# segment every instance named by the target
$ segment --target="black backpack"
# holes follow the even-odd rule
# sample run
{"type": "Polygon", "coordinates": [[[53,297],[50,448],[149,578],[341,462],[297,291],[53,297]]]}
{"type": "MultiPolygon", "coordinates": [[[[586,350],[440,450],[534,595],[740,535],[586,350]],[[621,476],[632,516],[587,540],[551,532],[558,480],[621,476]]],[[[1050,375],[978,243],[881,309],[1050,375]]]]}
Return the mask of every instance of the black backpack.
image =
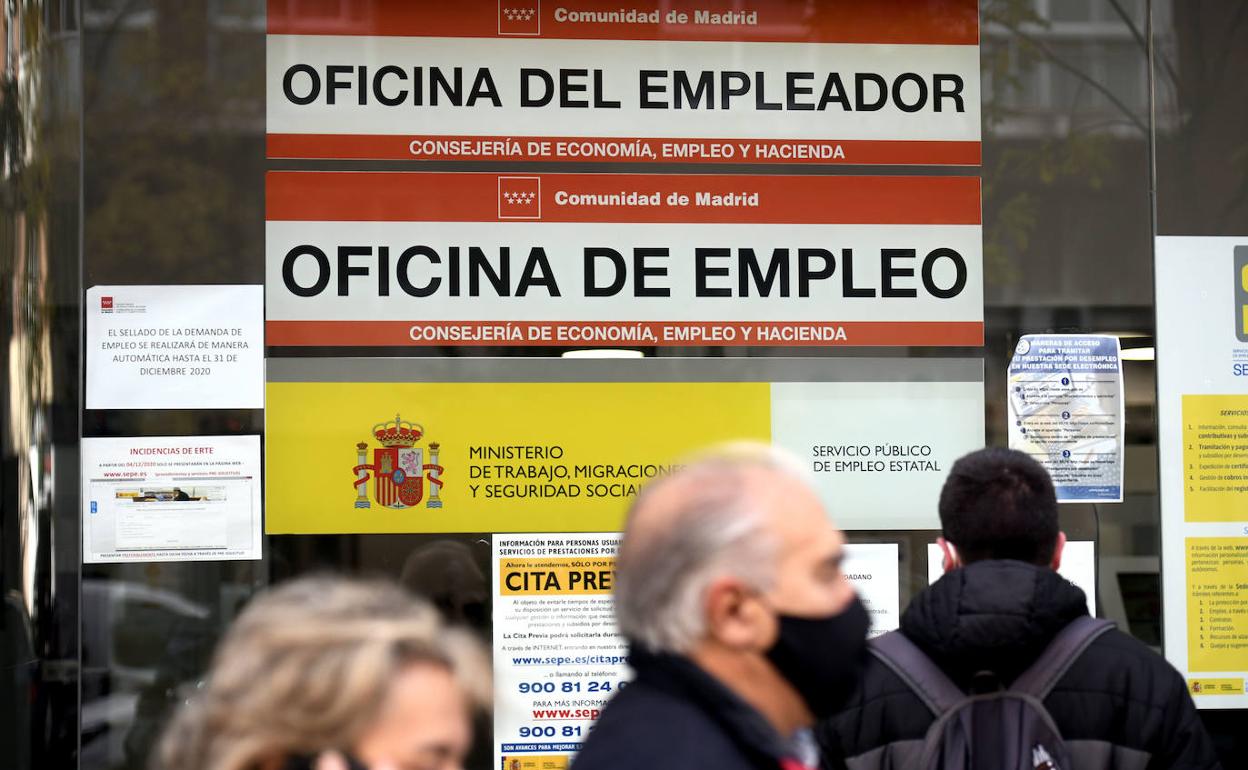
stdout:
{"type": "Polygon", "coordinates": [[[917,765],[906,765],[917,770],[1073,770],[1071,755],[1043,701],[1060,678],[1094,639],[1115,626],[1111,621],[1084,616],[1064,627],[1035,661],[1006,689],[999,686],[993,691],[968,695],[955,685],[945,673],[900,632],[890,632],[871,641],[870,651],[914,691],[937,717],[926,733],[917,765]]]}

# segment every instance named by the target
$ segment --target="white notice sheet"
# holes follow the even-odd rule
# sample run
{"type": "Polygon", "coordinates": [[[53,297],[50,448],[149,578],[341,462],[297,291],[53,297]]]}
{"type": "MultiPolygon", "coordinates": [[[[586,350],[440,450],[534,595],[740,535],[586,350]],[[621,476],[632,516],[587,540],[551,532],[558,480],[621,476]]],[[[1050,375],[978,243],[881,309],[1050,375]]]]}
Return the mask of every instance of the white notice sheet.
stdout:
{"type": "Polygon", "coordinates": [[[83,558],[86,563],[255,559],[261,558],[260,448],[258,435],[220,436],[116,438],[84,438],[82,442],[83,534],[83,558]]]}
{"type": "MultiPolygon", "coordinates": [[[[1086,597],[1089,613],[1095,617],[1097,610],[1096,595],[1095,545],[1094,541],[1068,541],[1064,548],[1058,573],[1083,591],[1086,597]]],[[[927,547],[929,584],[937,581],[944,573],[942,561],[943,555],[938,544],[930,542],[927,547]]]]}
{"type": "Polygon", "coordinates": [[[161,409],[262,408],[264,404],[264,374],[263,287],[258,285],[224,285],[172,286],[95,286],[88,289],[86,309],[86,409],[161,409]]]}
{"type": "Polygon", "coordinates": [[[899,546],[895,543],[847,543],[844,550],[845,560],[842,566],[843,575],[853,584],[871,617],[870,638],[898,629],[900,616],[899,569],[899,546]]]}

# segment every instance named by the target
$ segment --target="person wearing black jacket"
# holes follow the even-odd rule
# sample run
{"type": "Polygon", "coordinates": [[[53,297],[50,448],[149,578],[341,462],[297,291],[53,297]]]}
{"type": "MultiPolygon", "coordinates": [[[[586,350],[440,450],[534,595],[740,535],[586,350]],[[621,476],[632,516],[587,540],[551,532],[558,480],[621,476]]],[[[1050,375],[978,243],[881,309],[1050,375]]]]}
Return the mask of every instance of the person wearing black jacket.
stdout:
{"type": "Polygon", "coordinates": [[[818,766],[817,750],[809,731],[818,718],[832,713],[853,691],[864,659],[869,617],[840,570],[843,541],[795,459],[764,446],[738,445],[701,460],[646,487],[631,509],[616,560],[615,607],[620,632],[630,641],[630,665],[637,677],[610,700],[572,765],[575,770],[801,770],[818,766]]]}
{"type": "MultiPolygon", "coordinates": [[[[1007,449],[984,449],[966,456],[954,465],[939,498],[945,576],[914,598],[901,618],[900,631],[964,690],[980,672],[992,672],[1006,687],[1026,669],[1064,626],[1087,613],[1085,593],[1056,573],[1066,536],[1059,531],[1055,493],[1047,471],[1029,456],[1007,449]]],[[[1061,677],[1044,702],[1075,758],[1077,770],[1100,768],[1119,770],[1216,770],[1220,763],[1180,674],[1144,643],[1113,629],[1096,638],[1061,677]]],[[[827,769],[889,767],[888,753],[906,742],[921,741],[936,717],[897,675],[873,656],[867,667],[861,687],[841,712],[820,724],[816,731],[827,769]]]]}

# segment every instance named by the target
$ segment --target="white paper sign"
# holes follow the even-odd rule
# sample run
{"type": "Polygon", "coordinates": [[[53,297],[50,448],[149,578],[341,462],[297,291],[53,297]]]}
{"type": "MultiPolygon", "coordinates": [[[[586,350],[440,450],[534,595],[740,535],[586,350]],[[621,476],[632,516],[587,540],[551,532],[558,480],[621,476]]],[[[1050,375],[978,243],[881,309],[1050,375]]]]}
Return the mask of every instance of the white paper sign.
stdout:
{"type": "MultiPolygon", "coordinates": [[[[1087,598],[1089,614],[1095,616],[1096,608],[1095,548],[1093,541],[1068,541],[1064,548],[1058,573],[1083,591],[1087,598]]],[[[927,547],[929,584],[934,583],[944,574],[943,565],[943,554],[938,544],[930,543],[927,547]]]]}
{"type": "Polygon", "coordinates": [[[1009,447],[1031,455],[1050,472],[1059,503],[1123,501],[1124,414],[1123,381],[1118,337],[1105,335],[1025,335],[1018,343],[1008,371],[1009,447]]]}
{"type": "Polygon", "coordinates": [[[898,628],[900,619],[899,578],[899,546],[894,543],[852,543],[845,546],[845,559],[842,566],[842,572],[855,587],[871,618],[870,638],[898,628]]]}
{"type": "Polygon", "coordinates": [[[259,285],[205,285],[197,286],[94,286],[87,290],[86,409],[169,409],[264,408],[264,384],[263,287],[259,285]]]}
{"type": "Polygon", "coordinates": [[[84,563],[261,559],[261,476],[259,435],[236,436],[151,437],[131,438],[82,438],[82,520],[83,554],[84,563]]]}

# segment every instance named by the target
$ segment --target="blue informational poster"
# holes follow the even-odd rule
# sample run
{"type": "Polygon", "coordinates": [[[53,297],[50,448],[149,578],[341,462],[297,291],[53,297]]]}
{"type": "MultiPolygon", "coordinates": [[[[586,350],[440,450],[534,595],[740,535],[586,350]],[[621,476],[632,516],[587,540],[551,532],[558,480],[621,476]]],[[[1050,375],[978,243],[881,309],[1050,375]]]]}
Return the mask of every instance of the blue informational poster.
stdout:
{"type": "Polygon", "coordinates": [[[1118,337],[1107,335],[1026,335],[1020,339],[1008,369],[1009,446],[1031,455],[1047,468],[1053,478],[1059,502],[1122,502],[1124,435],[1124,407],[1122,367],[1118,337]]]}

